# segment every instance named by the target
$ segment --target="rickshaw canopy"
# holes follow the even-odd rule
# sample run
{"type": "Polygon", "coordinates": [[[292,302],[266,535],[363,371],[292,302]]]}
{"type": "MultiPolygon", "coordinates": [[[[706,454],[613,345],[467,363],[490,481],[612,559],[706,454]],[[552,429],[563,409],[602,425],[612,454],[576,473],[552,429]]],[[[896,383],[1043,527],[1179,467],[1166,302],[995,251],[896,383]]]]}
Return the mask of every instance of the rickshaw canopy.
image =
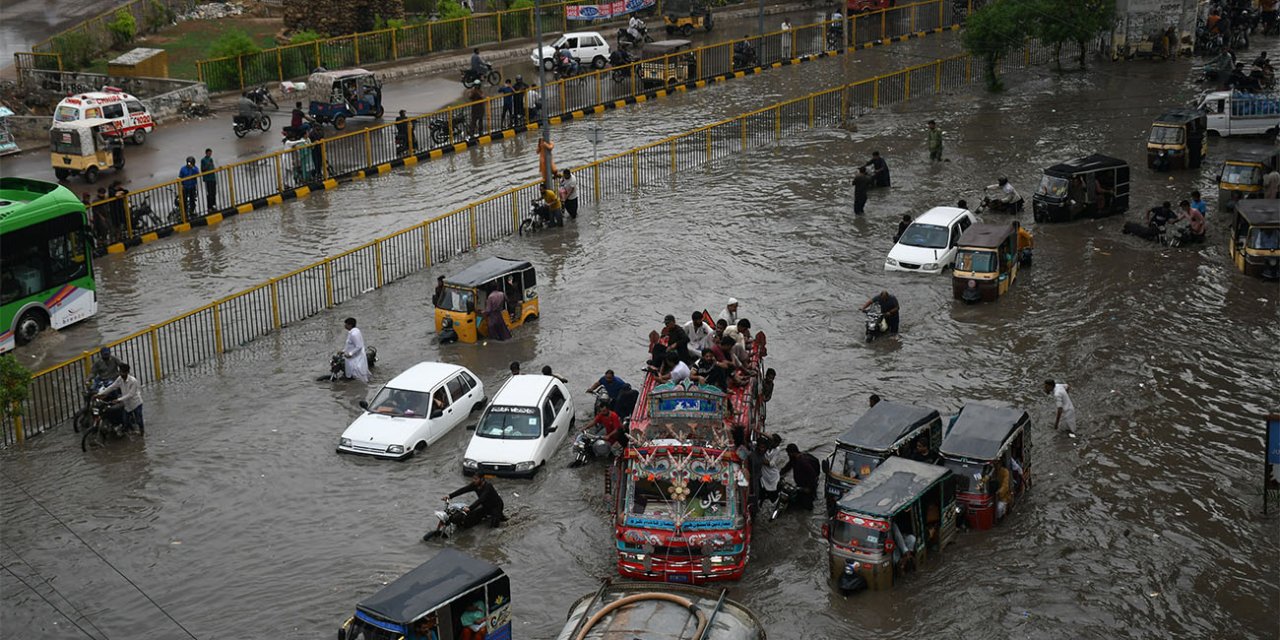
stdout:
{"type": "Polygon", "coordinates": [[[364,69],[358,68],[345,70],[315,72],[308,77],[307,84],[308,97],[313,101],[328,102],[333,92],[333,87],[345,80],[362,80],[367,77],[376,80],[374,73],[364,69]]]}
{"type": "Polygon", "coordinates": [[[943,456],[955,459],[966,459],[978,461],[988,461],[996,458],[1009,440],[1013,438],[1019,428],[1029,422],[1029,415],[1024,411],[981,404],[973,403],[964,406],[943,442],[940,450],[943,456]]]}
{"type": "Polygon", "coordinates": [[[642,58],[649,58],[667,55],[691,48],[692,43],[690,40],[678,39],[668,39],[644,44],[642,49],[643,53],[642,58]]]}
{"type": "Polygon", "coordinates": [[[845,493],[838,503],[839,510],[889,519],[913,503],[924,493],[950,475],[950,471],[944,467],[911,460],[891,455],[860,483],[845,493]]]}
{"type": "Polygon", "coordinates": [[[1154,123],[1159,124],[1179,126],[1191,126],[1198,121],[1201,121],[1198,128],[1202,129],[1206,127],[1203,121],[1207,119],[1205,112],[1199,109],[1185,108],[1168,110],[1157,117],[1154,123]]]}
{"type": "Polygon", "coordinates": [[[65,122],[55,122],[50,129],[50,139],[53,150],[58,153],[67,154],[78,154],[82,156],[89,156],[95,154],[99,148],[98,141],[94,135],[95,131],[100,134],[105,130],[111,130],[117,127],[116,122],[110,119],[98,118],[94,118],[65,122]]]}
{"type": "Polygon", "coordinates": [[[446,548],[440,551],[435,557],[394,581],[372,596],[357,604],[357,609],[400,624],[410,624],[445,605],[504,575],[500,568],[487,562],[473,558],[453,549],[446,548]]]}
{"type": "Polygon", "coordinates": [[[853,426],[837,438],[838,445],[853,447],[874,451],[886,451],[906,435],[920,427],[940,418],[939,413],[935,410],[881,400],[856,421],[853,426]]]}
{"type": "Polygon", "coordinates": [[[509,274],[521,272],[534,267],[530,262],[497,257],[490,257],[473,264],[445,279],[445,284],[463,288],[476,288],[509,274]]]}
{"type": "Polygon", "coordinates": [[[1280,157],[1280,150],[1274,147],[1256,145],[1233,149],[1225,156],[1225,164],[1260,164],[1270,166],[1280,157]]]}
{"type": "Polygon", "coordinates": [[[957,245],[963,247],[985,249],[996,249],[1015,233],[1011,224],[978,223],[971,226],[964,231],[957,245]]]}
{"type": "Polygon", "coordinates": [[[1251,226],[1267,226],[1280,225],[1280,200],[1272,199],[1245,199],[1236,203],[1235,207],[1237,214],[1241,217],[1251,226]]]}
{"type": "Polygon", "coordinates": [[[1067,177],[1071,177],[1080,174],[1109,170],[1127,169],[1127,163],[1123,160],[1100,154],[1094,154],[1089,156],[1054,165],[1044,170],[1045,174],[1067,177]]]}

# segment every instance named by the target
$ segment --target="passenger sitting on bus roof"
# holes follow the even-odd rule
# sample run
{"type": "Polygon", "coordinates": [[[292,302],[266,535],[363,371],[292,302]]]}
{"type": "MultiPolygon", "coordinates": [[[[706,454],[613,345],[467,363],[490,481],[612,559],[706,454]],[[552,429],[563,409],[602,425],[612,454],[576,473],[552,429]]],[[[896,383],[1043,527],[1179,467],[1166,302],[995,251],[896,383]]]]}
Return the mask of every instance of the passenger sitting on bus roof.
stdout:
{"type": "Polygon", "coordinates": [[[683,328],[689,339],[689,351],[692,356],[696,357],[701,354],[704,349],[711,347],[713,332],[709,325],[704,321],[703,314],[699,310],[692,313],[691,320],[684,324],[683,328]]]}
{"type": "Polygon", "coordinates": [[[675,317],[669,314],[664,317],[664,326],[660,333],[667,338],[668,350],[677,353],[683,359],[687,356],[689,348],[690,339],[688,335],[680,325],[676,323],[675,317]]]}
{"type": "Polygon", "coordinates": [[[724,331],[727,330],[728,324],[725,319],[721,318],[716,321],[712,344],[713,346],[719,343],[723,336],[724,331]]]}
{"type": "Polygon", "coordinates": [[[668,370],[666,373],[659,373],[657,377],[659,382],[666,382],[677,383],[689,379],[691,371],[687,364],[677,356],[677,352],[668,350],[665,357],[668,370]]]}
{"type": "Polygon", "coordinates": [[[774,388],[774,383],[776,376],[776,371],[772,368],[768,368],[765,373],[760,392],[760,399],[767,403],[771,400],[771,399],[774,388]]]}
{"type": "Polygon", "coordinates": [[[663,366],[667,349],[667,340],[659,335],[658,331],[651,331],[649,336],[650,344],[650,358],[646,363],[646,370],[651,370],[663,366]]]}
{"type": "Polygon", "coordinates": [[[726,376],[734,369],[739,367],[746,366],[746,362],[738,357],[743,353],[731,336],[726,336],[721,338],[721,343],[712,347],[713,355],[721,366],[726,369],[726,376]]]}
{"type": "Polygon", "coordinates": [[[726,389],[726,382],[725,369],[720,368],[710,347],[702,349],[701,356],[696,362],[690,376],[695,381],[699,383],[714,386],[722,390],[726,389]]]}
{"type": "Polygon", "coordinates": [[[746,318],[742,318],[737,321],[735,326],[729,327],[724,331],[724,336],[733,338],[738,345],[745,348],[751,341],[752,337],[750,333],[751,322],[746,318]]]}

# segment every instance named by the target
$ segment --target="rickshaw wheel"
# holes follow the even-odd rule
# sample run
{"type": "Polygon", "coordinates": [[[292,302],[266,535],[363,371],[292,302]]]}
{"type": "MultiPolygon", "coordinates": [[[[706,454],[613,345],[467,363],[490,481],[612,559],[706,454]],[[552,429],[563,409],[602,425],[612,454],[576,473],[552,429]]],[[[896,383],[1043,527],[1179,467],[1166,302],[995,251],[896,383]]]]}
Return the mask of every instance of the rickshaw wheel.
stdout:
{"type": "Polygon", "coordinates": [[[333,118],[333,124],[336,130],[341,130],[345,128],[346,121],[346,117],[343,115],[339,115],[333,118]]]}
{"type": "Polygon", "coordinates": [[[55,177],[60,181],[66,180],[69,175],[69,171],[65,169],[54,168],[55,177]]]}
{"type": "Polygon", "coordinates": [[[693,28],[692,24],[686,24],[681,26],[681,35],[687,38],[692,34],[693,28]]]}
{"type": "Polygon", "coordinates": [[[99,169],[95,166],[91,166],[85,170],[84,174],[84,178],[87,183],[91,184],[95,183],[98,177],[99,169]]]}
{"type": "Polygon", "coordinates": [[[382,118],[384,114],[384,107],[381,105],[379,105],[376,110],[375,114],[375,118],[382,118]]]}

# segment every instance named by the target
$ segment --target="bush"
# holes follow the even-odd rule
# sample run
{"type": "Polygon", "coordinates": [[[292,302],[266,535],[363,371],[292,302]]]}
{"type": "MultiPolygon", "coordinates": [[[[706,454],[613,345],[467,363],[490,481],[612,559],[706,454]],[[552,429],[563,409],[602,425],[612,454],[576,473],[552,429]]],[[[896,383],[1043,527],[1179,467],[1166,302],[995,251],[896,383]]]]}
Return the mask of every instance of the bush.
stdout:
{"type": "Polygon", "coordinates": [[[173,23],[176,19],[176,15],[171,8],[158,0],[151,0],[146,13],[146,31],[153,32],[173,23]]]}
{"type": "Polygon", "coordinates": [[[11,353],[0,357],[0,414],[7,418],[11,418],[22,414],[21,402],[28,398],[31,373],[20,364],[11,353]]]}
{"type": "Polygon", "coordinates": [[[472,13],[455,0],[439,0],[437,7],[437,11],[440,21],[452,20],[469,16],[472,13]]]}
{"type": "Polygon", "coordinates": [[[313,30],[308,29],[306,30],[299,31],[290,36],[289,43],[292,44],[301,44],[318,40],[322,40],[326,38],[326,36],[313,30]]]}
{"type": "Polygon", "coordinates": [[[53,48],[61,57],[64,68],[68,70],[79,70],[89,65],[97,52],[97,47],[89,35],[81,31],[67,33],[53,40],[53,48]]]}
{"type": "Polygon", "coordinates": [[[113,41],[113,45],[118,46],[126,44],[133,41],[137,33],[137,21],[129,10],[123,8],[116,11],[111,21],[107,23],[107,29],[110,33],[113,41]]]}
{"type": "Polygon", "coordinates": [[[238,29],[232,29],[224,33],[215,40],[209,50],[209,58],[215,58],[232,57],[256,53],[261,50],[247,33],[238,29]]]}
{"type": "Polygon", "coordinates": [[[503,38],[508,40],[521,37],[530,37],[534,35],[530,18],[534,4],[532,0],[513,0],[508,7],[508,11],[517,11],[513,13],[504,13],[502,17],[502,32],[503,38]]]}

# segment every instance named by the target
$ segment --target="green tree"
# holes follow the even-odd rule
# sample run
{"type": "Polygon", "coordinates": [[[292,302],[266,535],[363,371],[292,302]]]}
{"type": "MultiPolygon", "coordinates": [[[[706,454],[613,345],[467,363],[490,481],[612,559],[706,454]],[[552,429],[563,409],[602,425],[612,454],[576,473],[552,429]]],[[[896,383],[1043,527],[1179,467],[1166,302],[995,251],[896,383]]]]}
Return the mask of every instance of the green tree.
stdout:
{"type": "Polygon", "coordinates": [[[444,21],[462,18],[470,15],[472,13],[455,0],[440,0],[437,4],[437,11],[439,15],[439,20],[444,21]]]}
{"type": "Polygon", "coordinates": [[[133,41],[137,32],[137,23],[135,18],[129,10],[121,8],[115,12],[111,21],[107,23],[107,28],[110,33],[115,46],[127,44],[133,41]]]}
{"type": "Polygon", "coordinates": [[[295,32],[289,39],[289,43],[294,45],[326,39],[326,36],[314,30],[308,29],[295,32]]]}
{"type": "Polygon", "coordinates": [[[1100,34],[1113,28],[1116,14],[1116,0],[1031,0],[1029,11],[1031,32],[1044,44],[1053,46],[1055,59],[1060,70],[1062,66],[1060,57],[1062,46],[1067,43],[1075,43],[1078,47],[1078,62],[1081,69],[1085,69],[1087,44],[1100,34]]]}
{"type": "Polygon", "coordinates": [[[967,16],[964,30],[961,34],[962,44],[966,50],[983,61],[986,69],[986,82],[989,90],[998,91],[1004,88],[997,74],[998,64],[1001,57],[1023,44],[1027,33],[1027,17],[1029,13],[1029,0],[996,0],[967,16]]]}
{"type": "Polygon", "coordinates": [[[7,419],[11,419],[22,414],[21,404],[28,396],[31,377],[30,372],[18,362],[11,353],[0,357],[0,413],[7,419]]]}
{"type": "Polygon", "coordinates": [[[209,50],[209,58],[215,58],[232,57],[256,53],[261,50],[253,40],[245,31],[238,29],[233,29],[225,32],[214,41],[209,50]]]}

